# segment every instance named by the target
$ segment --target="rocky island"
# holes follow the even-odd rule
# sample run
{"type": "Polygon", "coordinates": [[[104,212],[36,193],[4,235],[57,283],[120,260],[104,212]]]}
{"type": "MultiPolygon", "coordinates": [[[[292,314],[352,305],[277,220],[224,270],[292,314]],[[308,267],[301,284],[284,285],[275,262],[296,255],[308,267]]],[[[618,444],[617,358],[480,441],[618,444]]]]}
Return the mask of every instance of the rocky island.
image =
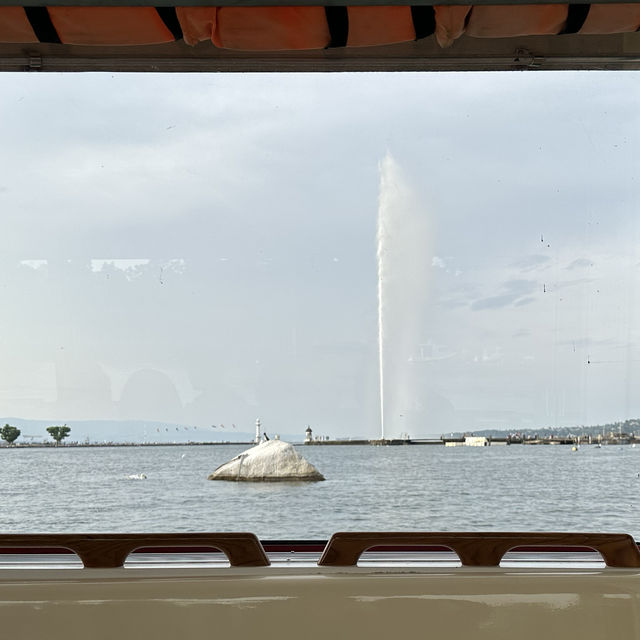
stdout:
{"type": "Polygon", "coordinates": [[[290,443],[278,440],[267,440],[241,453],[229,461],[219,466],[207,479],[212,480],[243,481],[257,482],[288,481],[321,481],[325,479],[319,471],[301,455],[296,450],[290,443]]]}

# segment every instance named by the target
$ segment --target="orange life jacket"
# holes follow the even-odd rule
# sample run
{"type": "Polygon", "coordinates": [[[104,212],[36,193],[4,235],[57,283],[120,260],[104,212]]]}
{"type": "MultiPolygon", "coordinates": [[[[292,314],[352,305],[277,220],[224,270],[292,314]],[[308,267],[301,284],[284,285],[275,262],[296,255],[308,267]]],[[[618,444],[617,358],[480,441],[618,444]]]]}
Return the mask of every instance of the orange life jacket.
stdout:
{"type": "Polygon", "coordinates": [[[58,42],[75,45],[144,45],[165,43],[184,38],[186,44],[195,45],[202,41],[209,41],[219,48],[253,51],[303,50],[342,46],[364,47],[407,42],[434,34],[441,47],[450,46],[463,35],[480,38],[496,38],[567,33],[600,34],[631,32],[640,29],[640,3],[598,5],[545,5],[443,6],[273,7],[179,7],[175,8],[125,7],[0,7],[0,42],[15,43],[58,42]]]}

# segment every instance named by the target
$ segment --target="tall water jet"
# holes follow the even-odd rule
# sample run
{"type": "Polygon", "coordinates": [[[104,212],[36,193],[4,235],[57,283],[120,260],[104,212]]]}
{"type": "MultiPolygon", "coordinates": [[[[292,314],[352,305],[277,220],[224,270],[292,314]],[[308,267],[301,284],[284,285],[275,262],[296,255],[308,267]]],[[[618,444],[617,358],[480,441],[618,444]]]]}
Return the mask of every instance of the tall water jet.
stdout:
{"type": "MultiPolygon", "coordinates": [[[[378,214],[377,237],[378,288],[378,345],[379,367],[379,391],[380,413],[380,439],[385,440],[384,383],[384,334],[383,295],[383,288],[382,286],[385,262],[384,241],[386,235],[383,230],[383,217],[381,214],[382,208],[380,205],[378,214]]],[[[381,195],[383,178],[381,170],[380,187],[381,195]]]]}
{"type": "Polygon", "coordinates": [[[398,165],[391,155],[387,154],[380,164],[379,202],[377,226],[379,387],[381,439],[397,436],[419,425],[412,424],[411,415],[420,404],[421,390],[417,387],[418,376],[411,362],[425,336],[425,320],[428,303],[428,283],[433,260],[432,234],[426,209],[420,206],[414,192],[407,183],[398,165]]]}

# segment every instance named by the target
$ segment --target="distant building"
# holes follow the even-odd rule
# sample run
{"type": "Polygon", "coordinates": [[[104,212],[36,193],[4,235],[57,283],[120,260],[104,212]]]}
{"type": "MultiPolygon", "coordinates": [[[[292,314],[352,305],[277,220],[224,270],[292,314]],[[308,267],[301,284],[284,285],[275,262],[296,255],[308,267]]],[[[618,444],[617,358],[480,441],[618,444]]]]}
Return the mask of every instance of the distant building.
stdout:
{"type": "Polygon", "coordinates": [[[490,441],[487,437],[477,436],[465,436],[464,445],[467,446],[481,447],[490,445],[490,441]]]}
{"type": "Polygon", "coordinates": [[[311,443],[313,439],[312,429],[308,424],[307,427],[305,431],[305,438],[304,442],[307,443],[311,443]]]}

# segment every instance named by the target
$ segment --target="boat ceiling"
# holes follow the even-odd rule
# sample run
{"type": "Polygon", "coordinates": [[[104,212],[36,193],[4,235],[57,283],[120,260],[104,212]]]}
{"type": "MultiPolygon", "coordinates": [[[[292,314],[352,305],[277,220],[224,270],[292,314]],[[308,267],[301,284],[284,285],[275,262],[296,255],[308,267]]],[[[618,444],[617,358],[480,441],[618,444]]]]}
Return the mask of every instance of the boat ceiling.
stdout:
{"type": "Polygon", "coordinates": [[[319,7],[313,0],[287,0],[285,4],[255,0],[223,0],[212,7],[203,0],[102,0],[65,0],[63,4],[46,0],[33,7],[33,0],[0,0],[0,71],[215,72],[276,72],[520,70],[640,69],[640,2],[616,3],[605,0],[593,5],[531,1],[479,0],[472,5],[456,0],[436,4],[418,1],[410,6],[389,0],[352,0],[348,7],[329,0],[319,7]]]}

